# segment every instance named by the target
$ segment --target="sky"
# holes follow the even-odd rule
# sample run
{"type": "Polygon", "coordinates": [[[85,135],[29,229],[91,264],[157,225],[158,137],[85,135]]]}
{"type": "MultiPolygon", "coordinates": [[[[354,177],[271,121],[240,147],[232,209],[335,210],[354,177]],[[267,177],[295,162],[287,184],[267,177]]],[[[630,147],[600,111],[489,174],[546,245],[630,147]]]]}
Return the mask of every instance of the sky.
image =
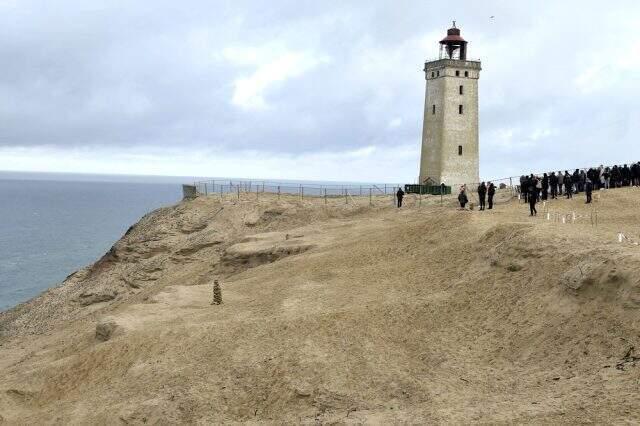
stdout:
{"type": "Polygon", "coordinates": [[[482,60],[480,82],[480,174],[487,180],[527,173],[640,160],[640,29],[640,1],[455,1],[342,1],[144,0],[132,1],[0,0],[0,171],[99,173],[372,182],[415,182],[418,175],[425,87],[423,63],[438,56],[438,44],[454,19],[468,43],[468,57],[482,60]]]}

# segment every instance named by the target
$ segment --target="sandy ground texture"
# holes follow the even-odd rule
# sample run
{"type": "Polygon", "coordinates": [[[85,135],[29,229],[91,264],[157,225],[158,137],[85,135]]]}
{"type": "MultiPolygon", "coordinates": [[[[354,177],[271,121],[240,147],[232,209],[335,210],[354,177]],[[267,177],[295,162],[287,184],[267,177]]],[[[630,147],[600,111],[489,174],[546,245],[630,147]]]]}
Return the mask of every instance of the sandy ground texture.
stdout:
{"type": "Polygon", "coordinates": [[[589,207],[582,197],[539,204],[539,217],[528,218],[528,207],[502,193],[494,211],[457,211],[453,199],[409,197],[403,210],[393,208],[389,197],[343,199],[297,199],[293,196],[243,195],[243,199],[204,197],[150,213],[128,231],[103,258],[31,301],[0,314],[0,424],[326,423],[331,424],[601,423],[636,424],[640,421],[640,218],[640,188],[599,192],[589,207]],[[212,280],[221,282],[223,304],[212,305],[212,280]]]}

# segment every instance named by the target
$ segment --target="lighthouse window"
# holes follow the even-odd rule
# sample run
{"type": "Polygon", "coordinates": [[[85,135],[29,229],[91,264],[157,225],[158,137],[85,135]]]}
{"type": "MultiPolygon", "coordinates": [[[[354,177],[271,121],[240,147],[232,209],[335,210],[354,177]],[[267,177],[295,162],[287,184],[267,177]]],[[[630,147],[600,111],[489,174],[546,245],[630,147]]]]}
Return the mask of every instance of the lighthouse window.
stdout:
{"type": "Polygon", "coordinates": [[[459,94],[462,95],[463,95],[463,85],[460,85],[459,88],[459,94]]]}
{"type": "Polygon", "coordinates": [[[460,71],[458,70],[456,70],[455,74],[456,72],[456,76],[460,76],[460,71]]]}
{"type": "Polygon", "coordinates": [[[436,75],[439,77],[440,74],[438,70],[436,73],[436,75]]]}
{"type": "Polygon", "coordinates": [[[432,114],[435,114],[436,112],[436,106],[434,103],[432,106],[432,114]]]}
{"type": "Polygon", "coordinates": [[[462,156],[462,147],[460,144],[458,147],[458,155],[461,156],[462,156]]]}
{"type": "Polygon", "coordinates": [[[463,114],[463,105],[459,105],[459,114],[463,114]]]}
{"type": "Polygon", "coordinates": [[[464,75],[465,73],[465,77],[469,77],[469,72],[467,71],[465,71],[464,75]]]}
{"type": "Polygon", "coordinates": [[[432,72],[431,75],[432,78],[436,77],[435,76],[435,72],[432,72]]]}

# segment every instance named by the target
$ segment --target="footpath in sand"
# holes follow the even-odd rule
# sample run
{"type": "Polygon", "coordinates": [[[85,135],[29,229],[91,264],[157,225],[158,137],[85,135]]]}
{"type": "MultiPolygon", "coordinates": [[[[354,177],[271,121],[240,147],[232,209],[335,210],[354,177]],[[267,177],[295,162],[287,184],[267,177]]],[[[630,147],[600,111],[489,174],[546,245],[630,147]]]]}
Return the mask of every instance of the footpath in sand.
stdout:
{"type": "Polygon", "coordinates": [[[582,197],[548,202],[550,213],[577,214],[575,224],[546,220],[541,203],[539,218],[528,218],[528,207],[502,194],[495,211],[456,211],[453,197],[440,206],[440,198],[410,199],[401,211],[392,207],[389,198],[343,204],[264,195],[259,199],[201,198],[157,211],[144,217],[101,259],[30,302],[0,314],[0,424],[137,424],[266,422],[271,423],[581,423],[640,423],[640,250],[640,190],[631,188],[600,192],[593,206],[586,206],[582,197]],[[223,305],[211,305],[212,281],[221,281],[223,305]],[[598,209],[598,227],[591,225],[592,208],[598,209]],[[618,232],[627,237],[618,243],[618,232]]]}

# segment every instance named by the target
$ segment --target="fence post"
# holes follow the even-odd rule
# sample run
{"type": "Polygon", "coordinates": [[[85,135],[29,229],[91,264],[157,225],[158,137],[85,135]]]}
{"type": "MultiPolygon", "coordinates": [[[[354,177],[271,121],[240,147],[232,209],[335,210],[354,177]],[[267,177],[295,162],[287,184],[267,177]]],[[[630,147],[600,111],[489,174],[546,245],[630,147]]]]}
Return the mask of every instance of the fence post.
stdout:
{"type": "Polygon", "coordinates": [[[240,185],[238,185],[237,188],[237,199],[240,200],[240,185]]]}
{"type": "Polygon", "coordinates": [[[348,204],[348,200],[347,195],[348,190],[346,189],[344,189],[345,200],[345,204],[348,204]]]}
{"type": "Polygon", "coordinates": [[[325,187],[324,189],[324,202],[326,206],[327,203],[327,191],[325,187]]]}
{"type": "Polygon", "coordinates": [[[301,184],[301,199],[304,200],[304,188],[301,184]]]}
{"type": "Polygon", "coordinates": [[[256,200],[260,199],[259,198],[259,186],[256,186],[256,200]]]}
{"type": "Polygon", "coordinates": [[[208,194],[207,189],[207,183],[206,181],[204,182],[205,196],[209,195],[208,194]]]}
{"type": "Polygon", "coordinates": [[[422,195],[422,191],[419,191],[419,207],[421,207],[422,195]]]}
{"type": "MultiPolygon", "coordinates": [[[[280,200],[280,186],[278,186],[277,189],[278,200],[280,200]]],[[[264,188],[263,189],[264,191],[264,188]]]]}
{"type": "Polygon", "coordinates": [[[369,188],[369,205],[372,206],[372,190],[373,189],[369,188]]]}
{"type": "Polygon", "coordinates": [[[223,200],[223,187],[221,183],[220,188],[220,199],[223,200]]]}

